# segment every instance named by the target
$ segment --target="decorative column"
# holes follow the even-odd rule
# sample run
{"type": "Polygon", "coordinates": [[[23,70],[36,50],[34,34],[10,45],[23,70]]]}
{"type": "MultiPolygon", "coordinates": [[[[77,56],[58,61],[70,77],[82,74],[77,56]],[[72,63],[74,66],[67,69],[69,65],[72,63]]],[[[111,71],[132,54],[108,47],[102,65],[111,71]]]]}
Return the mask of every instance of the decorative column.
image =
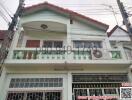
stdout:
{"type": "Polygon", "coordinates": [[[6,93],[7,92],[5,88],[6,88],[5,85],[6,85],[5,81],[6,83],[6,78],[7,74],[6,73],[6,69],[4,65],[3,68],[0,78],[0,100],[4,100],[6,93]]]}
{"type": "Polygon", "coordinates": [[[119,49],[120,51],[121,49],[121,55],[123,60],[127,60],[123,46],[123,45],[120,41],[117,45],[119,49]]]}
{"type": "Polygon", "coordinates": [[[72,76],[71,72],[68,72],[68,94],[67,92],[68,96],[68,100],[72,100],[72,76]]]}
{"type": "Polygon", "coordinates": [[[128,78],[130,83],[132,83],[132,63],[128,69],[128,78]]]}
{"type": "Polygon", "coordinates": [[[110,50],[111,48],[110,42],[108,37],[106,37],[103,43],[103,47],[106,49],[110,50]]]}
{"type": "Polygon", "coordinates": [[[73,45],[72,47],[71,34],[71,24],[69,22],[67,25],[67,44],[65,48],[66,51],[67,61],[68,62],[72,60],[72,56],[73,52],[71,52],[72,50],[73,45]]]}
{"type": "Polygon", "coordinates": [[[13,49],[14,51],[17,46],[18,41],[20,33],[22,30],[20,22],[18,25],[18,30],[15,31],[12,41],[10,48],[10,53],[9,51],[8,58],[11,59],[12,59],[13,55],[13,49]]]}

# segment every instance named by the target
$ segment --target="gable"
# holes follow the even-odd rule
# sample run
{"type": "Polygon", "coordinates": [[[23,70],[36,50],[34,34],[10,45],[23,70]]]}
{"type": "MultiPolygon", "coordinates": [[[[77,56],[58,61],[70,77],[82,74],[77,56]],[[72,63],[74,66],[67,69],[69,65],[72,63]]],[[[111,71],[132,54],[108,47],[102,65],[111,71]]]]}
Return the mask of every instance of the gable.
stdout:
{"type": "Polygon", "coordinates": [[[59,7],[52,4],[50,4],[46,2],[41,4],[30,6],[32,7],[26,7],[24,10],[23,17],[27,15],[30,15],[39,11],[42,11],[43,9],[43,11],[47,9],[51,10],[59,14],[69,17],[69,19],[71,19],[75,20],[73,19],[78,20],[84,22],[96,27],[106,31],[107,30],[109,26],[103,23],[93,19],[77,13],[70,10],[59,7]]]}
{"type": "MultiPolygon", "coordinates": [[[[68,33],[67,32],[67,27],[69,27],[69,26],[66,25],[70,25],[70,26],[69,30],[70,29],[71,38],[88,38],[90,36],[106,36],[106,31],[103,30],[98,27],[96,27],[90,24],[82,22],[78,20],[76,20],[74,19],[72,24],[70,24],[70,21],[68,17],[57,13],[51,10],[45,9],[46,10],[42,10],[35,13],[33,13],[29,15],[27,15],[21,18],[21,22],[24,24],[22,25],[26,31],[27,32],[29,27],[36,29],[41,29],[40,26],[42,24],[46,24],[50,28],[51,25],[53,28],[49,30],[56,31],[55,29],[56,27],[57,31],[58,33],[61,28],[66,30],[62,32],[68,33]],[[57,29],[58,24],[59,26],[59,30],[57,29]],[[64,26],[65,28],[61,27],[64,26]],[[33,24],[34,23],[36,24],[33,24]],[[49,23],[51,24],[48,24],[49,23]]],[[[36,32],[35,30],[33,33],[36,32]]]]}
{"type": "Polygon", "coordinates": [[[34,13],[32,13],[28,15],[21,17],[21,22],[22,24],[30,22],[39,21],[51,21],[61,23],[67,24],[67,23],[69,20],[70,19],[66,16],[62,15],[50,10],[46,9],[45,10],[41,10],[34,13]]]}
{"type": "Polygon", "coordinates": [[[109,38],[109,40],[116,41],[131,41],[131,40],[127,32],[120,28],[115,28],[117,29],[113,32],[112,33],[109,38]]]}

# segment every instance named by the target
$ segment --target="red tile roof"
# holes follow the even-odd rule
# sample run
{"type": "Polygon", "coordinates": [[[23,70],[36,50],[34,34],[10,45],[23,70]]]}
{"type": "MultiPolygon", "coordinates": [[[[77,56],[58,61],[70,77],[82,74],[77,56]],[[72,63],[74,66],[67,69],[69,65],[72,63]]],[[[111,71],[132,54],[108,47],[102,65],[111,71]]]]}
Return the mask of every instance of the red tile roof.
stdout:
{"type": "Polygon", "coordinates": [[[126,30],[122,28],[117,25],[111,30],[111,31],[107,33],[108,37],[110,37],[117,28],[118,28],[122,30],[127,33],[129,32],[127,31],[126,30]]]}
{"type": "Polygon", "coordinates": [[[22,15],[27,15],[35,12],[46,8],[50,9],[63,14],[66,14],[73,17],[73,18],[76,17],[83,19],[84,19],[88,22],[96,24],[99,26],[100,26],[104,27],[102,28],[106,30],[109,28],[109,25],[103,23],[98,21],[86,16],[82,15],[71,10],[65,9],[61,7],[59,7],[55,5],[45,2],[43,3],[42,3],[28,7],[24,8],[24,14],[22,15]]]}

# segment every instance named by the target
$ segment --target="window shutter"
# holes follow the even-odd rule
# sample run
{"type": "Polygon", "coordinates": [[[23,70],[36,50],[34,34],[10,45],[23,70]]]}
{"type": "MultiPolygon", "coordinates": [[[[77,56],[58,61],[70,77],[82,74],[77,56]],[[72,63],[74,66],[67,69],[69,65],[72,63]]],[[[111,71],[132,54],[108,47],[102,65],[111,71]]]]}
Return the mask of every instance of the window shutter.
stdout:
{"type": "Polygon", "coordinates": [[[40,47],[40,40],[27,40],[26,45],[26,47],[34,48],[35,47],[40,47]]]}

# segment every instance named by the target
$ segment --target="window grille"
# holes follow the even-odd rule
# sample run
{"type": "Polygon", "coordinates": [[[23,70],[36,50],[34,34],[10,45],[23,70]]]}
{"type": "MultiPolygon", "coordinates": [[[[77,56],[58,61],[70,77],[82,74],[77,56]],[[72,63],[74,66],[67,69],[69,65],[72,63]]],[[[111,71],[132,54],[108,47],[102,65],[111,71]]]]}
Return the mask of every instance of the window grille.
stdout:
{"type": "Polygon", "coordinates": [[[62,87],[63,85],[63,79],[61,78],[12,78],[10,82],[9,88],[26,88],[41,87],[62,87]]]}
{"type": "Polygon", "coordinates": [[[73,47],[76,48],[102,48],[102,41],[73,41],[73,47]]]}
{"type": "Polygon", "coordinates": [[[48,41],[43,41],[43,47],[48,48],[62,48],[63,46],[63,41],[50,41],[46,40],[48,41]]]}
{"type": "Polygon", "coordinates": [[[73,82],[127,82],[128,80],[127,74],[114,74],[116,75],[112,74],[91,74],[93,75],[87,74],[83,74],[85,75],[81,74],[79,75],[73,75],[73,82]]]}
{"type": "Polygon", "coordinates": [[[62,98],[61,94],[62,95],[61,93],[63,92],[59,91],[51,91],[49,92],[47,91],[43,92],[9,92],[7,95],[7,99],[5,100],[63,100],[60,98],[62,98]]]}

